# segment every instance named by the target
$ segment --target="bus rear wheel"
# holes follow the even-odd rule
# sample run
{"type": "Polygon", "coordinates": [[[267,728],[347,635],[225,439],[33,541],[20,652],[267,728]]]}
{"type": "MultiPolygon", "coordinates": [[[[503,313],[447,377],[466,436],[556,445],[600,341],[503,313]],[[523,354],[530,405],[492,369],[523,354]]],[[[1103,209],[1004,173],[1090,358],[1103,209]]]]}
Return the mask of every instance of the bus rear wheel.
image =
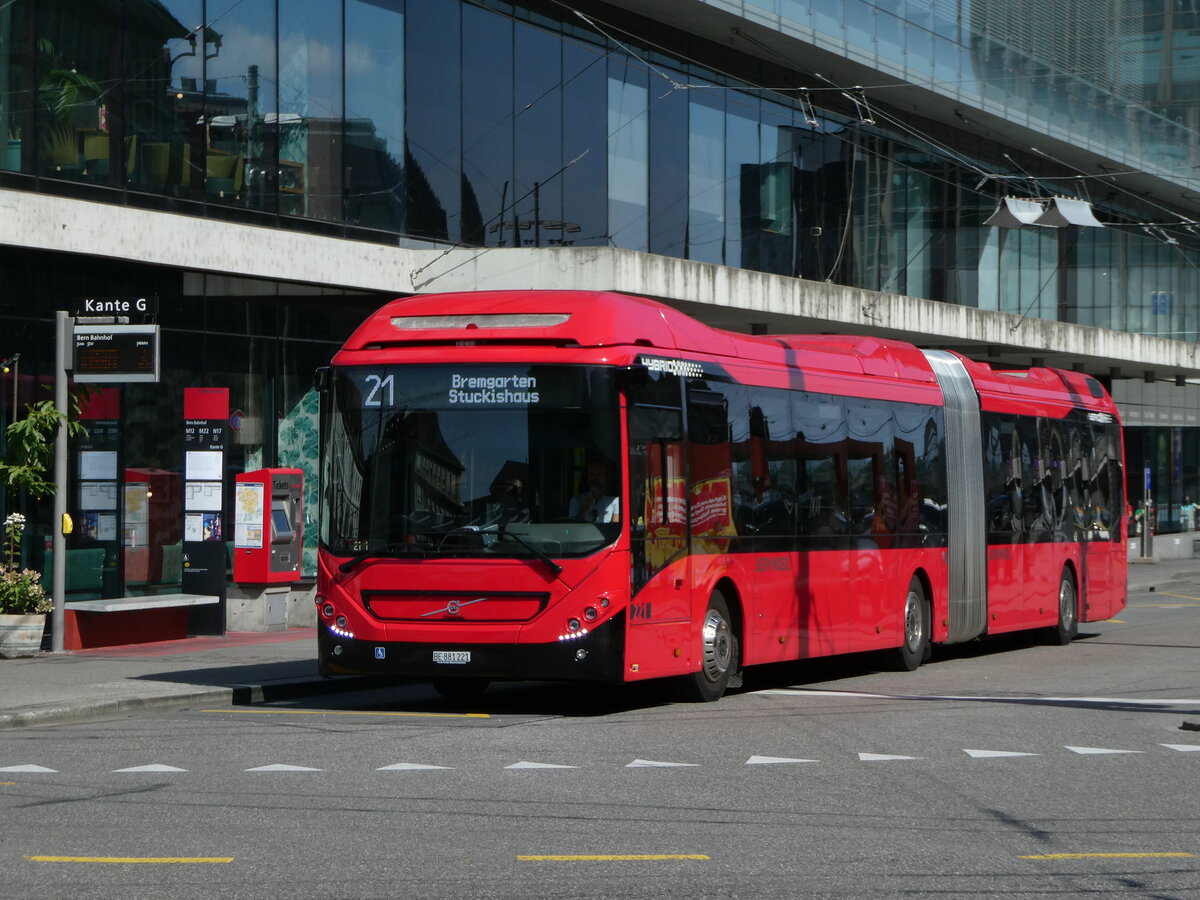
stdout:
{"type": "Polygon", "coordinates": [[[906,594],[903,612],[903,643],[894,654],[894,658],[900,670],[915,671],[931,653],[931,618],[929,604],[921,581],[915,575],[910,582],[906,594]]]}
{"type": "Polygon", "coordinates": [[[738,644],[730,616],[728,604],[722,593],[716,589],[710,598],[701,629],[701,666],[699,671],[683,678],[679,685],[679,699],[690,702],[710,702],[718,700],[725,692],[738,666],[738,644]]]}
{"type": "Polygon", "coordinates": [[[1072,642],[1078,633],[1078,598],[1074,580],[1069,570],[1064,569],[1061,578],[1058,599],[1058,624],[1051,629],[1052,641],[1059,645],[1066,645],[1072,642]]]}

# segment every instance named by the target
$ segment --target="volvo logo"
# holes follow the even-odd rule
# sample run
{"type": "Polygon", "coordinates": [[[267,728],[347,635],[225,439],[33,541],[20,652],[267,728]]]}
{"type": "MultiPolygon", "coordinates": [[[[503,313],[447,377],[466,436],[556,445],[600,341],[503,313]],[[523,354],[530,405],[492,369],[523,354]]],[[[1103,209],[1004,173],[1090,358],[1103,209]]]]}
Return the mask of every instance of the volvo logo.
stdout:
{"type": "Polygon", "coordinates": [[[455,600],[451,600],[443,607],[421,614],[421,617],[428,617],[444,613],[450,615],[458,615],[463,607],[475,604],[489,599],[485,596],[462,602],[455,600]]]}

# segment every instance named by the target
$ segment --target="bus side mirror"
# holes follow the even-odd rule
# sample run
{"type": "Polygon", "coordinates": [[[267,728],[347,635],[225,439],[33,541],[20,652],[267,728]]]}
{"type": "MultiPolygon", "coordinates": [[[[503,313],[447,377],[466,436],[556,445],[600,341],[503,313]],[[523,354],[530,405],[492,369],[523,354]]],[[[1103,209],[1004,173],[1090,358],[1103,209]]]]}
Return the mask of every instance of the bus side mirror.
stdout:
{"type": "Polygon", "coordinates": [[[328,389],[330,378],[330,368],[327,366],[316,368],[314,375],[314,388],[320,393],[325,393],[328,389]]]}
{"type": "Polygon", "coordinates": [[[635,364],[616,369],[616,384],[620,387],[641,387],[649,382],[649,370],[646,365],[635,364]]]}

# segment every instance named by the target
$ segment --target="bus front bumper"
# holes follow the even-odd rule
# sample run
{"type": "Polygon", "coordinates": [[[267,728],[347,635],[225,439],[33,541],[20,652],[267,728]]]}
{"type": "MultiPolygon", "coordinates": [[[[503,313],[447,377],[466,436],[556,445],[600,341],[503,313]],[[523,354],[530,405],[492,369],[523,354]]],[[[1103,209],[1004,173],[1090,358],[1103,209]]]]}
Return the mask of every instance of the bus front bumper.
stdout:
{"type": "Polygon", "coordinates": [[[437,678],[486,678],[496,680],[569,680],[617,682],[623,680],[624,618],[623,613],[581,636],[552,643],[458,644],[450,641],[430,643],[375,641],[344,637],[334,633],[324,624],[318,626],[318,667],[322,675],[362,675],[437,678]]]}

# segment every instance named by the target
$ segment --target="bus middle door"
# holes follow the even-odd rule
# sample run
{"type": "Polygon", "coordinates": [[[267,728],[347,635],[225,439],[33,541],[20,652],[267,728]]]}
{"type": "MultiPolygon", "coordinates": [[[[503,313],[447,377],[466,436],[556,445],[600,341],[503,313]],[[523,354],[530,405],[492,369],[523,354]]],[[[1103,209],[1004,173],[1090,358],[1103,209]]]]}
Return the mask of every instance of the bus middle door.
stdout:
{"type": "Polygon", "coordinates": [[[1094,424],[1089,483],[1086,488],[1087,504],[1083,533],[1085,562],[1083,583],[1080,587],[1080,620],[1097,621],[1110,617],[1123,606],[1124,580],[1120,576],[1126,569],[1120,557],[1127,552],[1125,540],[1121,532],[1124,504],[1124,478],[1120,461],[1119,433],[1113,425],[1094,424]]]}

